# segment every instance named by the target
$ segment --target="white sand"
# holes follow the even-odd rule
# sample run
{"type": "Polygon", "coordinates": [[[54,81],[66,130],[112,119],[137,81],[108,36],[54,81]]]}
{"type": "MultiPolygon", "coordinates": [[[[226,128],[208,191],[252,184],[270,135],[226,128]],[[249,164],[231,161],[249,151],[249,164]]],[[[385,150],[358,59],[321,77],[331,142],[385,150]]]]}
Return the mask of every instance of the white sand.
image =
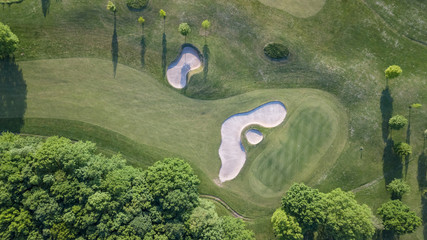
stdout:
{"type": "Polygon", "coordinates": [[[180,56],[173,62],[168,66],[167,73],[167,80],[174,88],[181,89],[185,87],[187,83],[187,75],[190,71],[201,67],[201,62],[197,50],[192,47],[184,47],[182,51],[180,56]]]}
{"type": "Polygon", "coordinates": [[[282,123],[286,116],[287,111],[284,105],[280,102],[274,101],[262,105],[248,112],[236,114],[224,121],[221,128],[221,144],[219,150],[219,155],[222,163],[219,175],[219,180],[223,182],[234,179],[238,175],[246,160],[246,154],[240,138],[243,130],[250,125],[259,125],[263,127],[270,128],[275,127],[282,123]]]}
{"type": "Polygon", "coordinates": [[[259,131],[255,129],[249,129],[245,134],[245,136],[249,144],[255,145],[259,143],[263,140],[263,134],[259,131]]]}

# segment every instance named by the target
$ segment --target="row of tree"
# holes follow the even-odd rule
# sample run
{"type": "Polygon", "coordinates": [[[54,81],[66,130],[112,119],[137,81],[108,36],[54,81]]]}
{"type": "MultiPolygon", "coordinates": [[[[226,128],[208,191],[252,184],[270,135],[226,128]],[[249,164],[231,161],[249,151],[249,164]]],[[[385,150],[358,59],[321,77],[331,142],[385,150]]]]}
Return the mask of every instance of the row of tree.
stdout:
{"type": "MultiPolygon", "coordinates": [[[[300,183],[301,184],[293,184],[282,199],[281,207],[275,211],[271,219],[274,233],[278,239],[290,240],[312,239],[317,232],[317,239],[350,240],[371,239],[375,232],[375,228],[373,222],[373,216],[370,208],[366,205],[362,205],[358,204],[353,193],[343,191],[338,188],[328,193],[324,193],[300,183]]],[[[421,219],[405,205],[400,200],[393,200],[383,204],[376,212],[381,218],[384,229],[391,231],[397,235],[414,232],[417,227],[421,225],[421,219]]],[[[401,197],[405,192],[409,191],[408,186],[398,180],[389,185],[389,190],[401,197]]]]}
{"type": "Polygon", "coordinates": [[[146,170],[142,170],[126,165],[126,161],[119,154],[110,158],[96,153],[95,143],[87,142],[72,142],[67,138],[52,137],[45,140],[32,137],[23,137],[4,132],[0,137],[0,239],[118,239],[143,240],[160,239],[254,239],[254,233],[246,229],[243,220],[227,217],[218,217],[211,203],[199,199],[198,190],[199,180],[188,163],[180,159],[170,158],[157,162],[146,170]]]}

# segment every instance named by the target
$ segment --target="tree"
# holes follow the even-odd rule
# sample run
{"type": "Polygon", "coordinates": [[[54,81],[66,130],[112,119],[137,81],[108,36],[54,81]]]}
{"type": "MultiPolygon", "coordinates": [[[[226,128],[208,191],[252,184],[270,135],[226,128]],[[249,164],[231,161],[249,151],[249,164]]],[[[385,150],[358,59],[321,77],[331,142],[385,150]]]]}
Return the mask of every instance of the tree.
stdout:
{"type": "Polygon", "coordinates": [[[395,179],[387,185],[387,190],[391,192],[392,196],[392,199],[398,199],[400,200],[404,194],[410,191],[410,187],[406,182],[401,179],[395,179]]]}
{"type": "Polygon", "coordinates": [[[391,129],[395,130],[399,130],[403,128],[408,122],[408,121],[404,116],[400,115],[396,115],[389,119],[389,125],[391,129]]]}
{"type": "Polygon", "coordinates": [[[196,208],[194,210],[186,223],[189,230],[189,234],[195,239],[206,240],[219,240],[223,239],[224,233],[220,224],[220,219],[215,211],[215,207],[212,202],[204,199],[200,199],[200,205],[196,208]]]}
{"type": "Polygon", "coordinates": [[[164,34],[165,32],[165,26],[166,12],[162,9],[160,9],[159,14],[160,17],[163,18],[163,21],[164,25],[163,23],[164,30],[164,34]]]}
{"type": "Polygon", "coordinates": [[[182,35],[185,37],[185,41],[186,43],[186,39],[187,35],[191,32],[191,29],[189,25],[187,24],[189,23],[181,23],[178,28],[178,30],[181,34],[182,35]]]}
{"type": "Polygon", "coordinates": [[[255,240],[255,238],[254,233],[250,230],[246,229],[246,225],[243,221],[243,220],[229,216],[225,216],[220,218],[220,222],[224,235],[222,240],[255,240]]]}
{"type": "Polygon", "coordinates": [[[281,209],[277,209],[274,213],[271,219],[271,223],[273,224],[273,231],[277,239],[286,240],[302,240],[303,238],[302,231],[298,223],[294,217],[290,216],[287,215],[286,212],[281,209]]]}
{"type": "Polygon", "coordinates": [[[9,26],[4,24],[0,22],[0,59],[4,58],[10,55],[17,49],[19,41],[18,37],[10,30],[9,26]]]}
{"type": "Polygon", "coordinates": [[[390,79],[392,79],[397,77],[402,73],[402,69],[397,65],[392,65],[388,67],[385,71],[385,76],[388,83],[389,78],[390,79]]]}
{"type": "Polygon", "coordinates": [[[155,204],[159,206],[162,211],[163,216],[167,219],[176,218],[186,220],[191,213],[191,212],[198,204],[198,194],[197,189],[200,182],[189,164],[183,160],[175,158],[168,158],[157,162],[152,166],[147,169],[145,177],[149,187],[151,195],[153,196],[155,204]]]}
{"type": "Polygon", "coordinates": [[[144,26],[145,20],[141,15],[138,19],[138,23],[141,24],[142,30],[143,31],[144,30],[144,26]]]}
{"type": "Polygon", "coordinates": [[[321,200],[325,195],[316,189],[311,188],[302,183],[294,183],[289,189],[286,194],[282,199],[282,207],[285,212],[290,215],[296,218],[297,221],[302,229],[302,233],[305,235],[310,235],[318,229],[318,225],[324,221],[325,217],[325,213],[321,204],[321,200]]]}
{"type": "Polygon", "coordinates": [[[392,200],[381,205],[381,206],[377,211],[378,215],[380,215],[383,221],[384,229],[389,230],[398,235],[414,232],[422,223],[421,219],[417,216],[416,216],[415,212],[411,211],[408,206],[404,204],[399,200],[392,200]]]}
{"type": "Polygon", "coordinates": [[[371,210],[367,205],[362,205],[358,204],[353,193],[343,191],[338,188],[328,193],[327,193],[321,201],[325,209],[325,221],[320,224],[319,235],[323,236],[324,239],[372,239],[373,234],[375,233],[375,229],[371,220],[373,217],[371,210]]]}
{"type": "Polygon", "coordinates": [[[404,142],[399,142],[393,145],[393,151],[403,159],[403,158],[412,154],[412,147],[408,144],[404,142]]]}
{"type": "Polygon", "coordinates": [[[107,10],[108,10],[114,13],[115,15],[117,10],[115,4],[111,1],[108,1],[107,6],[107,10]]]}
{"type": "Polygon", "coordinates": [[[203,26],[201,27],[205,30],[205,34],[204,38],[205,36],[205,40],[206,42],[207,31],[210,27],[211,25],[210,21],[206,19],[206,20],[203,21],[201,25],[203,26]]]}

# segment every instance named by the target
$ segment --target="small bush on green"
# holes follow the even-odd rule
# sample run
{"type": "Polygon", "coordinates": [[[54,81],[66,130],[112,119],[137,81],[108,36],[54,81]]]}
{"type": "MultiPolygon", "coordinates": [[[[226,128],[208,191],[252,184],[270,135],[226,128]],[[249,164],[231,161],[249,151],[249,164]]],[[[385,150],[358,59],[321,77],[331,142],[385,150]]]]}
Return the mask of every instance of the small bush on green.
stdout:
{"type": "Polygon", "coordinates": [[[289,49],[285,45],[278,43],[269,43],[264,47],[264,51],[265,55],[273,59],[280,59],[287,58],[289,54],[289,49]]]}
{"type": "Polygon", "coordinates": [[[127,6],[132,9],[141,9],[147,6],[149,0],[127,0],[127,6]]]}

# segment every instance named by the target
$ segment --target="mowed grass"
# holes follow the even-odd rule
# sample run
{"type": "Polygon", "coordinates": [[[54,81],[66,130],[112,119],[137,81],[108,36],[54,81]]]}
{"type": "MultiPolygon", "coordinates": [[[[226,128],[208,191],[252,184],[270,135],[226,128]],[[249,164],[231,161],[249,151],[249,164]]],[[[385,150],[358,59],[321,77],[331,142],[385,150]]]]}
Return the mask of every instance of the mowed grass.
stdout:
{"type": "Polygon", "coordinates": [[[340,152],[344,146],[347,138],[345,133],[339,130],[345,126],[345,122],[340,122],[331,108],[323,102],[311,102],[296,110],[298,114],[291,115],[286,127],[279,130],[275,135],[276,139],[267,139],[264,146],[265,150],[257,156],[251,168],[255,178],[266,187],[273,192],[280,192],[284,190],[291,184],[296,181],[301,182],[309,182],[325,172],[330,165],[328,159],[337,159],[336,152],[340,152]],[[329,147],[334,144],[334,147],[329,147]]]}
{"type": "MultiPolygon", "coordinates": [[[[222,122],[233,114],[247,111],[269,101],[277,100],[282,102],[287,106],[289,120],[277,127],[266,132],[265,141],[277,139],[280,141],[284,131],[289,131],[289,126],[297,126],[296,121],[302,120],[298,116],[302,109],[317,107],[324,110],[326,115],[333,119],[338,117],[345,126],[346,115],[334,97],[322,91],[307,89],[295,89],[261,90],[220,100],[200,100],[188,98],[171,89],[165,87],[148,75],[119,64],[117,70],[116,78],[113,77],[111,62],[97,59],[72,58],[68,59],[25,61],[19,63],[27,86],[27,108],[25,114],[26,119],[46,120],[47,125],[55,119],[71,121],[71,127],[67,127],[67,122],[57,124],[64,124],[65,134],[70,136],[73,129],[80,132],[77,122],[90,125],[81,128],[84,129],[93,126],[105,129],[117,135],[123,136],[136,143],[153,148],[154,156],[162,156],[162,150],[172,157],[177,156],[188,160],[196,170],[202,180],[201,192],[215,194],[227,201],[233,208],[245,215],[252,216],[263,216],[266,210],[277,204],[284,189],[278,192],[260,191],[250,185],[250,165],[256,155],[249,155],[247,163],[236,181],[227,182],[220,188],[213,183],[213,179],[217,178],[220,166],[218,151],[220,143],[220,130],[222,122]],[[243,205],[240,203],[242,198],[252,198],[243,205]],[[319,106],[310,105],[314,100],[319,106]],[[321,108],[322,103],[326,106],[337,106],[321,108]],[[301,98],[308,100],[301,102],[301,98]]],[[[56,131],[47,131],[55,125],[44,129],[33,122],[33,127],[24,125],[23,131],[34,134],[53,133],[56,131]]],[[[274,148],[282,148],[282,144],[275,144],[266,151],[281,151],[274,148]]],[[[264,154],[262,145],[251,150],[264,154]]],[[[94,135],[100,135],[95,128],[94,135]]],[[[272,173],[281,169],[271,169],[272,173]]],[[[304,114],[304,118],[311,117],[304,114]]],[[[274,175],[281,175],[279,171],[274,175]]],[[[325,134],[322,138],[329,137],[325,134]]]]}
{"type": "Polygon", "coordinates": [[[283,0],[279,1],[273,0],[260,0],[260,2],[270,7],[276,8],[280,10],[283,10],[297,17],[305,18],[313,16],[321,10],[324,5],[326,0],[283,0]]]}

